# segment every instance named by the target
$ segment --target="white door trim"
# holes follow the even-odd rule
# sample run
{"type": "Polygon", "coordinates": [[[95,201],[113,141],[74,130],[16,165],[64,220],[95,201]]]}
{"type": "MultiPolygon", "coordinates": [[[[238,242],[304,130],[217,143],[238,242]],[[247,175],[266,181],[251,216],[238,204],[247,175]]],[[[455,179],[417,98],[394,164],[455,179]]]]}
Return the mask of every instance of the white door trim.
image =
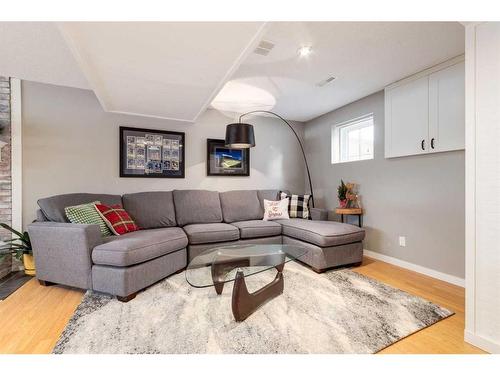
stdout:
{"type": "Polygon", "coordinates": [[[23,229],[22,214],[22,129],[22,116],[21,93],[21,80],[16,78],[10,78],[11,92],[11,165],[12,187],[12,225],[15,230],[23,229]]]}
{"type": "Polygon", "coordinates": [[[476,331],[475,320],[476,316],[475,305],[476,307],[475,297],[476,277],[475,273],[476,267],[475,263],[476,259],[476,107],[476,90],[475,92],[476,80],[475,54],[476,46],[476,29],[477,23],[471,23],[466,26],[465,46],[466,50],[465,78],[466,118],[465,138],[466,142],[465,155],[465,190],[466,194],[465,201],[465,269],[466,286],[465,305],[465,340],[484,349],[486,348],[477,344],[478,341],[469,341],[469,338],[473,338],[476,331]]]}

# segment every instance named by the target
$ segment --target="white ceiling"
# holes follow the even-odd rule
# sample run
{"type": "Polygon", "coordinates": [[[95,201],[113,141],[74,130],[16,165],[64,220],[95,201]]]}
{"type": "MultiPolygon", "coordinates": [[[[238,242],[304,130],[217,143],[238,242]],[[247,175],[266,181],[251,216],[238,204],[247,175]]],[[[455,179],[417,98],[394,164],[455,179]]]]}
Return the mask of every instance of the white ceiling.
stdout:
{"type": "Polygon", "coordinates": [[[272,23],[263,38],[276,44],[267,57],[252,53],[235,73],[233,79],[241,83],[266,90],[277,99],[273,110],[289,120],[306,121],[380,90],[391,83],[448,59],[464,53],[464,27],[456,22],[287,22],[285,23],[272,23]],[[297,52],[299,46],[312,46],[313,52],[308,58],[299,58],[297,52]],[[316,85],[330,76],[337,77],[334,81],[322,87],[316,85]]]}
{"type": "Polygon", "coordinates": [[[221,93],[220,101],[229,103],[232,95],[239,101],[239,111],[244,109],[243,102],[249,98],[253,109],[260,103],[259,91],[272,95],[264,98],[267,106],[275,101],[274,111],[291,120],[306,121],[382,89],[391,83],[464,52],[464,27],[454,22],[381,23],[345,22],[230,23],[63,23],[12,23],[0,22],[0,43],[2,50],[0,61],[0,75],[11,76],[33,81],[94,90],[105,110],[193,122],[207,107],[226,82],[232,80],[226,93],[221,93]],[[276,44],[268,56],[254,55],[253,51],[262,38],[276,44]],[[311,45],[314,52],[307,58],[299,59],[297,49],[304,45],[311,45]],[[316,84],[332,75],[337,78],[322,88],[316,84]],[[252,89],[245,95],[244,86],[252,89]]]}
{"type": "Polygon", "coordinates": [[[246,56],[247,51],[251,50],[260,39],[264,23],[243,23],[171,22],[167,23],[147,22],[121,22],[115,23],[106,22],[102,23],[64,23],[59,26],[82,70],[104,109],[111,112],[125,113],[193,122],[207,107],[246,56]]]}
{"type": "Polygon", "coordinates": [[[20,78],[26,80],[79,88],[90,89],[87,81],[67,46],[55,23],[47,22],[0,22],[0,75],[20,78]]]}

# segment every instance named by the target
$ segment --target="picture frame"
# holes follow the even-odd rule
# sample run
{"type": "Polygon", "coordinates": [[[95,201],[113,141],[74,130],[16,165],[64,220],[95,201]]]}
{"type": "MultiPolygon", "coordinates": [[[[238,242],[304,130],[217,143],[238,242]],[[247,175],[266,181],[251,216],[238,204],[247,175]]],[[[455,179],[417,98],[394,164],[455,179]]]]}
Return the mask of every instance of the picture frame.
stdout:
{"type": "Polygon", "coordinates": [[[225,140],[217,139],[207,139],[207,176],[250,176],[250,150],[247,148],[237,149],[227,148],[225,145],[225,140]]]}
{"type": "Polygon", "coordinates": [[[120,126],[119,131],[119,173],[120,177],[161,178],[185,178],[185,133],[155,129],[149,129],[120,126]]]}

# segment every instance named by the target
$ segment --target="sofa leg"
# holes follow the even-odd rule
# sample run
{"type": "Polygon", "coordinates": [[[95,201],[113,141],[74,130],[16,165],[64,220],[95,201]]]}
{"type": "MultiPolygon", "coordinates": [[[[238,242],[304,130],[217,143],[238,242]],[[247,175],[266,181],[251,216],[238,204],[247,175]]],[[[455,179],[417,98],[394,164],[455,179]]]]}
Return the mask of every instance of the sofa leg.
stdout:
{"type": "Polygon", "coordinates": [[[358,267],[362,266],[362,261],[359,262],[355,263],[352,264],[353,267],[358,267]]]}
{"type": "Polygon", "coordinates": [[[318,269],[314,267],[311,266],[311,269],[315,272],[321,274],[319,273],[324,273],[325,271],[325,269],[318,269]]]}
{"type": "Polygon", "coordinates": [[[117,300],[124,303],[128,302],[133,299],[137,296],[137,293],[133,293],[127,296],[116,296],[117,300]]]}
{"type": "Polygon", "coordinates": [[[49,286],[56,285],[56,283],[51,282],[43,280],[38,280],[40,285],[45,286],[49,286]]]}

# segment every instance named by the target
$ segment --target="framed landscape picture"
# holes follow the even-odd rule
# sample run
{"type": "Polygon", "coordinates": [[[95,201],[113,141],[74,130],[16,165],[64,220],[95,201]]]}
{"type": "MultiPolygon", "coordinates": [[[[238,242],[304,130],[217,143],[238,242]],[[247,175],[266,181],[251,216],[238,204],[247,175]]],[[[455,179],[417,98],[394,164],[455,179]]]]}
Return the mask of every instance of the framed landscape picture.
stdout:
{"type": "Polygon", "coordinates": [[[177,178],[184,178],[185,174],[185,133],[168,131],[125,127],[120,127],[120,177],[177,178]]]}
{"type": "Polygon", "coordinates": [[[207,139],[207,176],[249,176],[250,170],[250,151],[248,148],[244,149],[233,149],[225,147],[225,141],[218,139],[207,139]]]}

